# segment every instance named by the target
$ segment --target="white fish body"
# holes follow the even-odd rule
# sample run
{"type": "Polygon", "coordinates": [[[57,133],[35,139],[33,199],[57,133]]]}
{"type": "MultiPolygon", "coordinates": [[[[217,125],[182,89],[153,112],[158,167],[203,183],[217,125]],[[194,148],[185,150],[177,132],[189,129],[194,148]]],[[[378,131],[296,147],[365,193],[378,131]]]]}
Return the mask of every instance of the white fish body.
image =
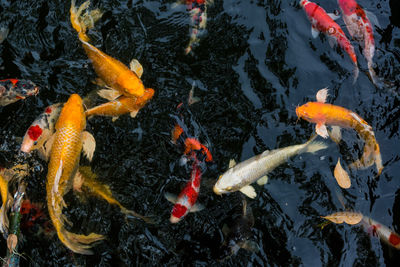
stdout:
{"type": "Polygon", "coordinates": [[[262,178],[264,178],[260,184],[266,183],[265,175],[281,164],[287,161],[289,158],[298,154],[306,152],[313,153],[319,150],[327,148],[326,144],[319,142],[314,142],[312,137],[312,139],[305,143],[300,145],[295,145],[270,151],[266,151],[259,155],[255,156],[240,163],[227,170],[224,174],[221,175],[214,187],[214,192],[219,195],[225,193],[233,192],[239,190],[253,199],[256,195],[254,189],[248,185],[262,178]]]}

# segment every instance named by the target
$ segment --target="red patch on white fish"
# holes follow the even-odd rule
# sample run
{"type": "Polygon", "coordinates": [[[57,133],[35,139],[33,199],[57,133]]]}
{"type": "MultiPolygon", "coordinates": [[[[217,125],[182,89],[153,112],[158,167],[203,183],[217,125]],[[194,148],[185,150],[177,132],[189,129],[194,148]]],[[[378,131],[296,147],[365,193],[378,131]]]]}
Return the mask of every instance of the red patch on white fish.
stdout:
{"type": "Polygon", "coordinates": [[[40,126],[36,125],[35,126],[31,126],[28,130],[27,132],[30,138],[35,141],[39,138],[43,131],[40,126]]]}
{"type": "Polygon", "coordinates": [[[45,113],[50,114],[52,112],[52,108],[51,107],[47,107],[45,111],[45,113]]]}

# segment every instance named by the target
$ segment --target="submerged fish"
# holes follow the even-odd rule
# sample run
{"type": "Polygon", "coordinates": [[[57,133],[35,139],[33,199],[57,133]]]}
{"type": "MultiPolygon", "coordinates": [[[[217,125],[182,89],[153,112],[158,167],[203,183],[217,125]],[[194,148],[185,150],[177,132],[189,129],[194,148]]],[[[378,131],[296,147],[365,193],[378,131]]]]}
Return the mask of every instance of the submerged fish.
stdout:
{"type": "Polygon", "coordinates": [[[32,82],[28,80],[10,79],[6,79],[4,80],[0,80],[0,106],[5,106],[9,104],[13,103],[21,99],[24,99],[29,96],[35,95],[39,92],[39,88],[32,82]]]}
{"type": "Polygon", "coordinates": [[[0,27],[0,44],[5,40],[9,32],[9,29],[7,28],[2,27],[1,29],[0,27]]]}
{"type": "Polygon", "coordinates": [[[189,54],[195,46],[199,44],[200,40],[200,36],[205,32],[207,21],[207,9],[209,5],[213,4],[213,0],[179,0],[176,4],[186,4],[187,9],[190,13],[191,18],[190,39],[189,43],[185,49],[185,54],[189,54]]]}
{"type": "Polygon", "coordinates": [[[23,141],[21,147],[21,151],[28,153],[36,149],[44,149],[43,152],[45,151],[44,144],[50,137],[54,133],[55,129],[54,129],[56,121],[57,121],[63,105],[62,103],[58,103],[49,106],[45,108],[44,112],[39,115],[32,123],[26,132],[24,136],[23,141]]]}
{"type": "Polygon", "coordinates": [[[376,140],[371,126],[357,114],[345,108],[325,103],[327,95],[327,89],[321,89],[317,94],[317,102],[309,102],[296,108],[296,112],[297,116],[312,123],[316,123],[316,130],[317,134],[325,138],[329,136],[326,125],[339,126],[339,127],[352,128],[357,131],[358,135],[365,141],[364,152],[361,158],[350,165],[351,168],[367,168],[375,163],[377,169],[378,175],[382,172],[383,168],[379,145],[376,140]]]}
{"type": "Polygon", "coordinates": [[[341,28],[334,20],[338,17],[333,14],[328,14],[323,8],[312,2],[305,0],[300,0],[300,4],[303,8],[312,24],[312,35],[315,39],[321,31],[330,39],[328,39],[332,47],[336,43],[348,54],[354,65],[354,82],[357,80],[359,72],[356,55],[353,47],[341,28]]]}
{"type": "Polygon", "coordinates": [[[307,142],[303,144],[291,146],[270,151],[268,150],[259,155],[253,157],[233,166],[231,165],[229,169],[220,176],[213,189],[215,193],[219,195],[234,192],[239,190],[250,198],[256,198],[256,193],[254,189],[250,184],[256,181],[260,186],[266,183],[268,179],[266,175],[278,166],[286,161],[291,157],[301,153],[314,153],[328,147],[323,143],[314,141],[316,135],[307,142]]]}
{"type": "Polygon", "coordinates": [[[86,124],[86,117],[85,117],[81,97],[76,94],[72,94],[62,109],[58,120],[55,126],[56,130],[50,154],[50,160],[48,168],[46,187],[48,211],[52,222],[59,238],[62,243],[74,252],[84,254],[91,254],[90,248],[90,244],[96,241],[104,239],[102,235],[92,233],[88,235],[81,235],[69,232],[65,227],[63,223],[68,222],[62,212],[63,208],[67,206],[62,197],[71,189],[73,181],[78,169],[80,156],[82,149],[87,156],[91,161],[95,147],[95,142],[93,136],[84,131],[86,124]]]}
{"type": "Polygon", "coordinates": [[[363,49],[363,53],[368,63],[368,69],[372,80],[374,84],[377,84],[377,78],[375,72],[373,68],[373,60],[375,49],[375,44],[372,24],[369,17],[377,23],[376,17],[371,13],[367,13],[359,6],[355,0],[338,0],[338,3],[342,11],[344,21],[351,36],[355,39],[360,42],[363,49]]]}
{"type": "Polygon", "coordinates": [[[101,51],[89,43],[89,38],[86,34],[87,28],[93,27],[94,22],[101,17],[101,12],[98,10],[94,10],[87,14],[86,16],[81,13],[88,8],[91,2],[89,1],[84,2],[77,10],[75,6],[75,0],[71,0],[70,17],[71,23],[74,29],[78,32],[78,36],[88,57],[92,62],[94,70],[101,80],[112,90],[108,92],[102,92],[102,96],[110,100],[116,99],[119,95],[124,95],[128,97],[142,97],[145,93],[145,88],[140,78],[144,69],[137,60],[131,60],[131,70],[124,64],[101,51]],[[91,24],[86,22],[91,19],[91,24]]]}
{"type": "Polygon", "coordinates": [[[241,216],[237,218],[233,223],[231,229],[225,224],[222,230],[225,236],[225,240],[223,244],[220,249],[219,260],[223,260],[230,257],[238,252],[240,248],[255,252],[259,251],[259,247],[255,242],[250,239],[253,235],[251,229],[254,224],[254,218],[251,209],[247,204],[246,200],[243,200],[243,211],[241,216]]]}
{"type": "Polygon", "coordinates": [[[6,238],[8,234],[9,222],[7,214],[7,212],[9,208],[12,201],[12,198],[8,190],[8,179],[6,179],[5,175],[0,170],[0,190],[1,194],[2,204],[0,212],[0,231],[3,235],[6,238]]]}
{"type": "Polygon", "coordinates": [[[176,223],[183,219],[189,212],[194,212],[202,210],[204,207],[201,205],[196,203],[199,194],[202,171],[200,166],[200,162],[195,159],[192,166],[191,177],[184,188],[181,192],[178,197],[175,196],[169,193],[166,193],[165,196],[167,200],[175,204],[172,210],[170,220],[171,223],[176,223]]]}

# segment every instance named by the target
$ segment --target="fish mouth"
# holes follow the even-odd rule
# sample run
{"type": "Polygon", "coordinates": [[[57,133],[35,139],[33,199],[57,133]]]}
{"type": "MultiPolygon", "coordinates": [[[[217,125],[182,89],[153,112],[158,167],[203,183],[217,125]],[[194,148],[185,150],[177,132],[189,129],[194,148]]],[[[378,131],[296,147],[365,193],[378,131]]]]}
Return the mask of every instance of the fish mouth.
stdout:
{"type": "Polygon", "coordinates": [[[218,189],[216,185],[215,187],[214,185],[213,190],[216,195],[222,195],[223,191],[224,190],[220,190],[219,187],[218,189]]]}

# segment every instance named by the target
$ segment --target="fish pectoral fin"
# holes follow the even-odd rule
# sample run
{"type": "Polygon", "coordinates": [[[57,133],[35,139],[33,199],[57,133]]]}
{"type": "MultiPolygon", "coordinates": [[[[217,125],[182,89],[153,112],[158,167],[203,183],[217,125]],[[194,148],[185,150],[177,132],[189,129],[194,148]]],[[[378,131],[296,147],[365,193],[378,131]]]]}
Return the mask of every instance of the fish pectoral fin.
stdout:
{"type": "Polygon", "coordinates": [[[233,159],[232,158],[229,162],[228,168],[231,168],[235,166],[236,165],[236,161],[233,159]]]}
{"type": "Polygon", "coordinates": [[[177,196],[171,193],[166,192],[164,195],[165,198],[170,202],[174,204],[175,204],[177,200],[177,196]]]}
{"type": "Polygon", "coordinates": [[[324,103],[325,103],[328,96],[328,89],[327,87],[322,89],[321,89],[317,92],[316,97],[317,102],[324,103]]]}
{"type": "Polygon", "coordinates": [[[43,160],[48,161],[52,146],[54,142],[55,138],[55,134],[52,134],[49,139],[40,147],[38,151],[39,155],[43,160]]]}
{"type": "Polygon", "coordinates": [[[130,70],[131,70],[136,73],[136,74],[140,79],[143,73],[143,68],[142,66],[137,59],[132,59],[130,63],[130,70]]]}
{"type": "Polygon", "coordinates": [[[311,27],[311,31],[312,35],[313,38],[317,38],[320,32],[315,27],[311,27]]]}
{"type": "Polygon", "coordinates": [[[121,93],[116,90],[112,89],[101,89],[103,90],[99,90],[98,93],[99,96],[110,101],[117,99],[120,95],[121,97],[121,93]]]}
{"type": "Polygon", "coordinates": [[[324,123],[318,123],[316,126],[316,133],[322,137],[324,138],[328,138],[329,136],[326,126],[324,123]]]}
{"type": "Polygon", "coordinates": [[[112,122],[115,122],[119,117],[120,116],[116,116],[112,117],[112,122]]]}
{"type": "Polygon", "coordinates": [[[338,144],[338,142],[339,144],[342,138],[341,133],[341,127],[337,126],[331,126],[331,131],[329,133],[330,137],[334,142],[338,144]]]}
{"type": "Polygon", "coordinates": [[[261,186],[266,184],[268,181],[268,176],[266,175],[257,180],[257,184],[261,186]]]}
{"type": "Polygon", "coordinates": [[[381,28],[380,24],[375,14],[369,11],[365,10],[364,11],[367,17],[373,25],[377,26],[377,27],[381,28]]]}
{"type": "Polygon", "coordinates": [[[84,154],[90,162],[92,160],[94,152],[96,147],[96,143],[94,138],[93,135],[86,131],[85,131],[83,132],[82,133],[82,140],[83,144],[82,149],[84,154]]]}
{"type": "Polygon", "coordinates": [[[257,243],[253,241],[249,240],[248,240],[244,242],[241,247],[242,248],[252,252],[257,252],[259,251],[259,247],[257,243]]]}
{"type": "Polygon", "coordinates": [[[131,117],[134,118],[137,116],[139,110],[133,110],[135,111],[131,111],[130,114],[131,117]]]}
{"type": "Polygon", "coordinates": [[[189,212],[197,212],[203,210],[205,208],[204,205],[197,203],[196,204],[192,206],[189,212]]]}
{"type": "Polygon", "coordinates": [[[328,13],[328,16],[332,18],[332,20],[336,20],[340,18],[340,16],[333,13],[328,13]]]}
{"type": "Polygon", "coordinates": [[[241,188],[240,191],[244,194],[250,198],[254,199],[257,195],[255,191],[254,187],[250,186],[252,185],[248,185],[246,186],[241,188]]]}
{"type": "Polygon", "coordinates": [[[231,231],[227,224],[224,224],[222,228],[222,233],[225,235],[223,236],[228,236],[231,231]]]}

